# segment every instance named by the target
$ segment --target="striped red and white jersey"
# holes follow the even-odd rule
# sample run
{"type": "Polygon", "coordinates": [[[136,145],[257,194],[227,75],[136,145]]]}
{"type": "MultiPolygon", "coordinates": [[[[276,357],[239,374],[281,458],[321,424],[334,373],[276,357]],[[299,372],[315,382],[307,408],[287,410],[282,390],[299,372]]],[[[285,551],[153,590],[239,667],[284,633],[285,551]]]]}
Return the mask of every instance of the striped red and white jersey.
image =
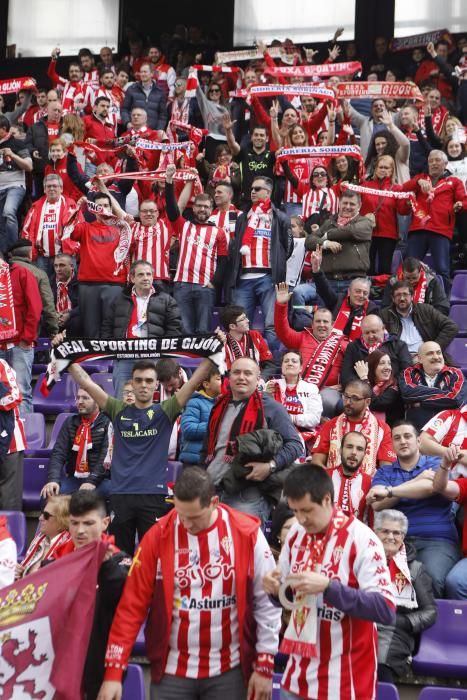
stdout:
{"type": "Polygon", "coordinates": [[[218,256],[226,256],[228,251],[227,237],[224,230],[210,225],[201,225],[190,222],[180,216],[172,225],[174,232],[180,243],[179,258],[175,275],[173,281],[204,285],[211,283],[215,273],[218,256]]]}
{"type": "Polygon", "coordinates": [[[342,465],[340,465],[330,470],[330,474],[334,487],[334,499],[335,505],[347,515],[352,515],[366,524],[372,524],[372,518],[373,510],[366,505],[366,496],[371,487],[372,480],[371,476],[362,472],[358,469],[356,473],[350,477],[344,475],[342,465]],[[367,521],[370,517],[370,523],[367,521]]]}
{"type": "Polygon", "coordinates": [[[15,421],[14,430],[10,444],[8,454],[24,451],[27,447],[27,443],[24,422],[20,415],[17,405],[14,409],[14,413],[15,421]]]}
{"type": "Polygon", "coordinates": [[[318,213],[324,194],[326,194],[326,197],[324,201],[323,209],[330,212],[330,214],[337,214],[338,210],[338,197],[332,188],[323,188],[319,189],[311,190],[304,196],[302,204],[302,216],[305,221],[313,214],[318,213]]]}
{"type": "Polygon", "coordinates": [[[115,131],[115,136],[117,133],[117,128],[121,121],[120,112],[120,104],[114,93],[112,89],[108,89],[101,86],[95,93],[93,99],[93,104],[98,97],[105,97],[109,100],[110,104],[109,112],[107,117],[107,121],[112,123],[115,131]]]}
{"type": "MultiPolygon", "coordinates": [[[[166,674],[190,678],[204,678],[217,676],[239,666],[240,662],[239,631],[236,597],[235,555],[228,512],[219,507],[217,521],[209,528],[196,535],[190,535],[177,517],[174,528],[175,546],[175,582],[169,652],[165,669],[166,674]]],[[[255,575],[255,587],[260,584],[261,579],[274,565],[265,537],[259,532],[256,540],[254,557],[255,575]]],[[[271,631],[275,623],[275,619],[271,624],[271,631]]],[[[262,650],[270,651],[265,645],[262,650]]]]}
{"type": "Polygon", "coordinates": [[[61,215],[61,208],[66,205],[63,195],[57,202],[53,203],[46,201],[43,204],[41,216],[37,232],[36,245],[40,254],[48,257],[52,257],[61,252],[61,239],[60,241],[61,227],[60,223],[61,215]]]}
{"type": "Polygon", "coordinates": [[[164,222],[159,219],[154,227],[146,227],[139,223],[135,223],[132,228],[132,241],[130,249],[130,257],[132,263],[137,260],[144,260],[150,263],[154,269],[154,280],[169,280],[169,266],[170,234],[168,228],[164,222]]]}
{"type": "MultiPolygon", "coordinates": [[[[290,655],[283,677],[282,687],[301,698],[312,698],[316,700],[374,700],[377,679],[377,632],[375,623],[349,615],[325,602],[321,593],[316,596],[317,610],[317,657],[309,659],[295,654],[290,655]]],[[[332,535],[325,548],[321,569],[324,574],[333,571],[332,577],[345,586],[360,589],[366,592],[377,592],[384,596],[390,607],[395,607],[390,588],[391,580],[382,543],[367,526],[352,517],[340,546],[336,548],[336,539],[342,537],[341,531],[332,535]]],[[[280,556],[279,563],[284,579],[289,573],[298,573],[307,565],[310,543],[309,536],[301,525],[295,524],[291,529],[280,556]]]]}
{"type": "Polygon", "coordinates": [[[253,235],[252,242],[247,253],[242,254],[242,269],[243,273],[260,272],[267,272],[271,267],[270,257],[272,228],[272,215],[269,213],[259,214],[260,220],[260,224],[256,229],[253,235]]]}
{"type": "Polygon", "coordinates": [[[97,68],[90,71],[85,71],[83,77],[83,81],[82,81],[85,86],[89,86],[93,91],[98,91],[100,84],[99,72],[97,68]]]}
{"type": "Polygon", "coordinates": [[[221,211],[218,209],[214,209],[209,218],[209,223],[225,231],[227,238],[228,243],[234,238],[235,227],[238,216],[240,212],[234,205],[231,205],[227,211],[221,211]]]}
{"type": "MultiPolygon", "coordinates": [[[[289,162],[289,166],[294,175],[299,179],[299,188],[301,189],[309,187],[312,166],[316,163],[311,159],[303,158],[305,159],[297,159],[289,162]]],[[[290,181],[286,178],[283,199],[284,203],[301,203],[303,199],[303,195],[296,189],[292,185],[290,181]]]]}

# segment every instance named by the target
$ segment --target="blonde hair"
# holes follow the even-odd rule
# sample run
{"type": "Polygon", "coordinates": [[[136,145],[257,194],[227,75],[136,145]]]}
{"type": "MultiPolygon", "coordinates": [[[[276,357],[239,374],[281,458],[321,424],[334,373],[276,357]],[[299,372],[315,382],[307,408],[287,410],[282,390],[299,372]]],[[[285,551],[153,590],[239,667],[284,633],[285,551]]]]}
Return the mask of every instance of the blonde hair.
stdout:
{"type": "Polygon", "coordinates": [[[61,146],[65,153],[67,149],[67,147],[65,141],[61,138],[60,137],[50,142],[49,147],[49,151],[52,146],[61,146]]]}
{"type": "Polygon", "coordinates": [[[61,531],[67,530],[69,523],[69,505],[71,496],[67,495],[58,495],[54,496],[50,496],[47,500],[47,504],[54,506],[54,514],[57,524],[57,528],[61,531]]]}
{"type": "Polygon", "coordinates": [[[72,135],[74,140],[82,141],[84,139],[84,135],[85,131],[84,124],[80,117],[74,114],[70,113],[64,116],[61,130],[61,134],[68,133],[72,135]]]}
{"type": "Polygon", "coordinates": [[[385,154],[376,157],[373,178],[375,178],[375,175],[376,169],[378,165],[382,160],[386,160],[390,162],[392,169],[391,181],[393,185],[395,183],[396,173],[396,167],[394,158],[392,156],[385,154]]]}

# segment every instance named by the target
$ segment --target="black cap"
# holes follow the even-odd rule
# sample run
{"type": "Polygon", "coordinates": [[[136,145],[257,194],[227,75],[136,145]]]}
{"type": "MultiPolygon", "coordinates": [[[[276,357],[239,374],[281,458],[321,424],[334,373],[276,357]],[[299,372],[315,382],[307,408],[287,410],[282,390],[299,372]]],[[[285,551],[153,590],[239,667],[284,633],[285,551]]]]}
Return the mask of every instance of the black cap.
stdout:
{"type": "Polygon", "coordinates": [[[8,249],[8,253],[12,253],[13,252],[17,249],[28,247],[32,247],[33,243],[29,240],[20,238],[10,245],[8,249]]]}

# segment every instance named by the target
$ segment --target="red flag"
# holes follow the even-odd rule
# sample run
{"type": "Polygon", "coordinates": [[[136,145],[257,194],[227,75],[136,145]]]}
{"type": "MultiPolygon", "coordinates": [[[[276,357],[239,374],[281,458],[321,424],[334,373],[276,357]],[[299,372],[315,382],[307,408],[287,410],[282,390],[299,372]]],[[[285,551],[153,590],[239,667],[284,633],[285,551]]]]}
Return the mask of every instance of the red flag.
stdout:
{"type": "Polygon", "coordinates": [[[0,683],[2,700],[39,697],[43,700],[78,700],[81,696],[81,683],[93,620],[96,597],[97,575],[107,549],[105,542],[97,541],[80,549],[1,590],[0,598],[0,683]]]}

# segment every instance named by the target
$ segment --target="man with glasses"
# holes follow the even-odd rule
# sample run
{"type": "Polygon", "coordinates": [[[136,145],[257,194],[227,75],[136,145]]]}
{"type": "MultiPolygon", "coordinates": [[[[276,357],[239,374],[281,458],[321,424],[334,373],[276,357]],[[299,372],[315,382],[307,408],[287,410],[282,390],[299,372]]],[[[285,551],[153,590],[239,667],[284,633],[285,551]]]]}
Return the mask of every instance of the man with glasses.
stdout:
{"type": "Polygon", "coordinates": [[[264,320],[264,336],[272,352],[279,348],[274,326],[275,286],[286,279],[286,263],[293,250],[293,239],[289,217],[277,209],[271,201],[273,183],[270,178],[260,176],[253,180],[251,191],[252,206],[247,213],[242,213],[237,220],[234,238],[230,245],[226,287],[226,296],[228,301],[243,307],[248,318],[253,318],[256,306],[261,306],[264,320]]]}
{"type": "Polygon", "coordinates": [[[135,222],[132,227],[132,240],[130,248],[130,258],[132,263],[138,260],[145,260],[152,266],[154,273],[154,281],[158,283],[164,291],[168,291],[167,286],[170,280],[169,269],[169,257],[171,237],[166,224],[159,216],[159,211],[155,202],[148,199],[141,202],[139,209],[139,222],[135,222]]]}
{"type": "Polygon", "coordinates": [[[230,305],[221,309],[221,321],[226,333],[226,341],[223,351],[227,372],[236,358],[249,357],[255,360],[261,369],[262,377],[266,379],[270,378],[278,369],[273,360],[272,354],[265,339],[259,331],[250,329],[250,322],[243,307],[235,305],[230,305]]]}
{"type": "Polygon", "coordinates": [[[215,301],[215,283],[220,284],[223,280],[227,257],[228,244],[225,231],[210,224],[209,220],[212,210],[212,198],[207,194],[199,194],[195,196],[193,206],[193,221],[189,221],[181,215],[180,210],[175,199],[173,180],[176,168],[173,164],[167,166],[165,184],[167,214],[180,245],[178,263],[174,278],[174,296],[179,306],[184,328],[186,334],[209,333],[211,329],[213,308],[215,301]]]}
{"type": "Polygon", "coordinates": [[[404,281],[399,281],[394,284],[391,290],[392,305],[380,311],[380,315],[389,333],[397,336],[406,343],[411,354],[415,357],[421,344],[428,341],[436,342],[444,350],[456,336],[458,331],[458,325],[448,317],[438,311],[429,304],[423,303],[413,303],[413,291],[410,285],[404,281]]]}
{"type": "Polygon", "coordinates": [[[312,449],[313,462],[329,469],[341,465],[341,446],[344,435],[349,432],[361,432],[367,440],[365,455],[361,465],[362,472],[373,476],[377,468],[391,464],[396,455],[394,454],[389,426],[383,421],[370,412],[369,407],[371,399],[371,388],[367,383],[360,380],[355,380],[350,382],[345,386],[343,396],[344,409],[342,414],[330,420],[323,425],[319,435],[312,449]]]}
{"type": "Polygon", "coordinates": [[[447,497],[433,493],[433,480],[438,468],[449,469],[451,465],[449,452],[442,459],[421,455],[419,433],[415,426],[409,422],[402,420],[394,424],[392,431],[392,439],[397,459],[392,465],[380,467],[374,476],[371,489],[367,496],[367,501],[375,511],[396,508],[405,514],[409,521],[408,540],[416,547],[418,560],[422,562],[432,579],[434,593],[436,598],[443,597],[446,576],[460,558],[457,531],[451,514],[451,501],[447,497]]]}
{"type": "Polygon", "coordinates": [[[108,444],[108,427],[110,422],[108,417],[101,413],[96,403],[86,391],[79,389],[76,398],[77,414],[70,415],[62,425],[59,432],[49,460],[47,478],[47,482],[41,491],[41,497],[45,499],[58,494],[70,494],[77,490],[96,489],[105,496],[109,494],[109,480],[103,466],[108,444]]]}

